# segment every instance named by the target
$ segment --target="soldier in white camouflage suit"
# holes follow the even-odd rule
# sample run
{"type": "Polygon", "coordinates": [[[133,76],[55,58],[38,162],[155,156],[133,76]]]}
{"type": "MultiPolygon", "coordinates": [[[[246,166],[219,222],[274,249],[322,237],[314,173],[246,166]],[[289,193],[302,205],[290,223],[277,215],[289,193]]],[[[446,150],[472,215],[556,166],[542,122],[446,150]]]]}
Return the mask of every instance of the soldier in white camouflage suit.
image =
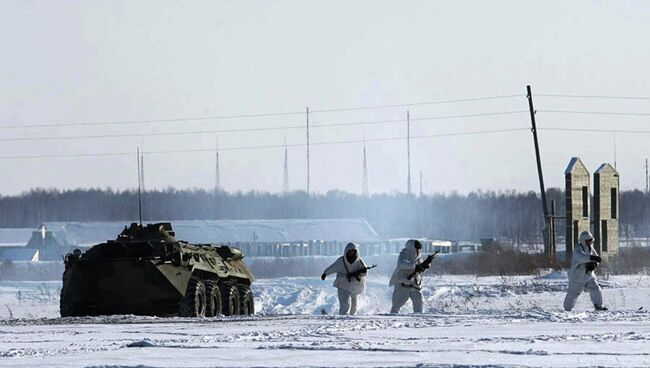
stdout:
{"type": "Polygon", "coordinates": [[[399,313],[400,310],[410,298],[412,302],[414,313],[422,313],[423,309],[423,295],[421,289],[421,274],[425,269],[421,264],[423,261],[420,256],[422,245],[418,240],[411,239],[407,241],[404,248],[398,257],[397,266],[390,279],[389,285],[394,286],[391,313],[399,313]]]}
{"type": "Polygon", "coordinates": [[[575,247],[572,254],[571,267],[568,273],[569,284],[566,296],[564,302],[564,310],[571,311],[575,305],[578,298],[584,291],[588,291],[595,310],[604,311],[608,309],[602,305],[602,294],[601,289],[596,279],[594,271],[601,261],[601,258],[592,246],[594,238],[589,231],[583,231],[580,235],[578,244],[575,247]]]}
{"type": "Polygon", "coordinates": [[[321,276],[321,280],[325,280],[327,275],[335,273],[337,275],[333,285],[338,289],[339,307],[339,314],[344,315],[355,315],[357,308],[357,297],[364,291],[365,285],[365,277],[367,273],[367,267],[359,255],[358,245],[354,243],[348,243],[345,248],[344,255],[340,257],[329,266],[325,270],[321,276]]]}

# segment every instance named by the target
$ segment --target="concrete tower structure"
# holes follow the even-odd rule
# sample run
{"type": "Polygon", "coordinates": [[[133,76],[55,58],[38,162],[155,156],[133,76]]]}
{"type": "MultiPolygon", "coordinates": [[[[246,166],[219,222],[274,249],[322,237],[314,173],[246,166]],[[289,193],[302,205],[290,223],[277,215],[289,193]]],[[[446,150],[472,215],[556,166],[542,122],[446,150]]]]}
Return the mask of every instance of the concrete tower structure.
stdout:
{"type": "Polygon", "coordinates": [[[607,163],[603,163],[594,173],[594,211],[593,215],[594,233],[594,247],[602,257],[618,252],[619,244],[619,221],[620,185],[619,174],[614,167],[607,163]]]}
{"type": "Polygon", "coordinates": [[[590,231],[590,175],[585,166],[579,158],[573,157],[570,161],[565,171],[566,197],[566,259],[570,260],[573,249],[578,240],[579,236],[582,231],[590,231]]]}

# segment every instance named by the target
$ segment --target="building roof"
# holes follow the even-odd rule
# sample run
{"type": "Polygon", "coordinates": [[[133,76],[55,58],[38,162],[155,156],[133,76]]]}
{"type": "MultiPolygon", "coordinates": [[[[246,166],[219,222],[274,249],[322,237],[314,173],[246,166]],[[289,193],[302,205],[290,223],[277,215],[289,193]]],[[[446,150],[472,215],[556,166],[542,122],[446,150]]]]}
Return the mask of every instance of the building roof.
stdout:
{"type": "Polygon", "coordinates": [[[582,170],[588,174],[588,171],[585,166],[582,162],[579,157],[572,157],[566,169],[565,170],[565,174],[570,174],[574,172],[578,168],[582,170]]]}
{"type": "Polygon", "coordinates": [[[9,249],[0,250],[0,260],[21,261],[38,261],[39,256],[39,252],[37,249],[21,248],[7,248],[9,249]]]}
{"type": "Polygon", "coordinates": [[[608,163],[602,163],[595,172],[595,174],[599,174],[599,175],[608,171],[612,174],[617,175],[618,173],[616,169],[608,163]]]}
{"type": "Polygon", "coordinates": [[[32,235],[34,229],[26,228],[0,228],[0,246],[22,246],[26,245],[29,241],[32,235]]]}
{"type": "MultiPolygon", "coordinates": [[[[332,241],[351,241],[364,242],[381,240],[374,229],[363,219],[287,219],[285,220],[216,220],[194,221],[171,221],[177,239],[185,240],[194,243],[225,243],[248,242],[291,242],[315,240],[332,241]]],[[[44,223],[48,230],[53,232],[55,237],[63,244],[78,245],[91,245],[111,239],[115,239],[129,222],[58,222],[44,223]]],[[[146,221],[146,223],[168,222],[170,221],[146,221]]]]}

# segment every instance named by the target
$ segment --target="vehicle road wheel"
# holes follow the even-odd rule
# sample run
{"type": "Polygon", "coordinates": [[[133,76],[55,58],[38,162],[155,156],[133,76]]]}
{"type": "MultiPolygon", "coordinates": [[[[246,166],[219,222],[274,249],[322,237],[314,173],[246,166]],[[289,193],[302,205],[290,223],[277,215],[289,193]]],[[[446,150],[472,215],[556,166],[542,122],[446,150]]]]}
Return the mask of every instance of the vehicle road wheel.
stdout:
{"type": "Polygon", "coordinates": [[[240,307],[240,315],[253,315],[255,312],[254,304],[254,300],[252,292],[249,287],[250,286],[244,285],[239,285],[238,288],[241,302],[240,307]]]}
{"type": "Polygon", "coordinates": [[[179,314],[183,317],[204,317],[206,313],[206,292],[204,283],[197,277],[192,277],[188,284],[185,296],[180,300],[179,307],[179,314]]]}
{"type": "Polygon", "coordinates": [[[206,313],[205,313],[207,317],[214,317],[222,314],[222,305],[221,292],[217,282],[213,280],[205,280],[206,296],[207,301],[206,306],[206,313]]]}
{"type": "Polygon", "coordinates": [[[227,316],[236,315],[240,314],[240,295],[238,289],[234,285],[227,283],[220,285],[222,301],[222,313],[227,316]]]}

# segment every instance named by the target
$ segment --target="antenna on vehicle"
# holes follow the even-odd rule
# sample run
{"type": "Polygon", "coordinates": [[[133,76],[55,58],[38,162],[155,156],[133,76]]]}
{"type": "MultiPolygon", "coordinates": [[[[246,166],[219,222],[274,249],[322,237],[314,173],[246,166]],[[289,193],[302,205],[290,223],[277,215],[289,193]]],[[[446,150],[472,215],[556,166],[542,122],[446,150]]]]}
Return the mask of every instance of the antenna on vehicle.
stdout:
{"type": "Polygon", "coordinates": [[[141,190],[142,184],[142,170],[141,163],[140,148],[141,147],[137,146],[137,156],[138,178],[138,201],[139,223],[141,227],[142,225],[142,197],[141,193],[142,189],[141,190]]]}

